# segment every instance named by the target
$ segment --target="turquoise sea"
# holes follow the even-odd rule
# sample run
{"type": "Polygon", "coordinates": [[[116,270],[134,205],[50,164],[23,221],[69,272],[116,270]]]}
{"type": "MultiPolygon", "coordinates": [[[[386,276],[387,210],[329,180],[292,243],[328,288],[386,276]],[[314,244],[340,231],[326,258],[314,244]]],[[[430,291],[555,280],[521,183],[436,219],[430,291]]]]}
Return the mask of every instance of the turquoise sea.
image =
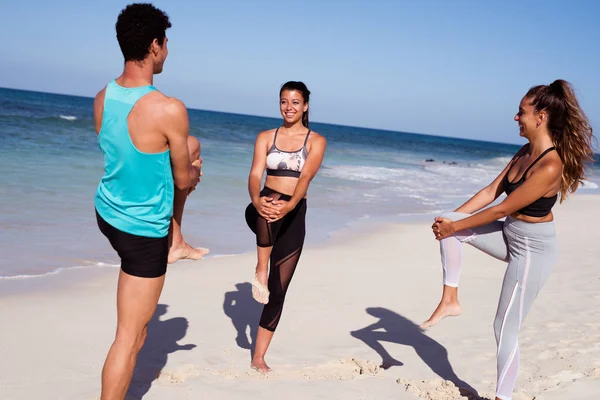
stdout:
{"type": "MultiPolygon", "coordinates": [[[[102,159],[93,128],[92,99],[88,98],[6,89],[0,89],[0,255],[0,279],[26,279],[59,272],[67,268],[87,268],[114,267],[118,261],[114,252],[96,227],[93,204],[95,190],[103,171],[102,159]]],[[[519,146],[515,145],[316,123],[311,123],[311,128],[328,138],[328,149],[322,168],[309,189],[307,224],[307,245],[323,242],[334,232],[357,227],[370,222],[394,221],[410,215],[430,214],[454,208],[492,180],[502,169],[519,146]]],[[[190,110],[191,133],[202,141],[204,162],[202,181],[187,203],[183,223],[184,236],[193,245],[211,248],[211,256],[235,254],[254,250],[254,238],[244,222],[244,210],[249,201],[246,185],[256,133],[280,125],[279,119],[197,110],[190,110]]],[[[600,164],[597,159],[590,181],[581,192],[600,193],[600,164]]],[[[518,138],[516,125],[513,134],[518,138]]]]}

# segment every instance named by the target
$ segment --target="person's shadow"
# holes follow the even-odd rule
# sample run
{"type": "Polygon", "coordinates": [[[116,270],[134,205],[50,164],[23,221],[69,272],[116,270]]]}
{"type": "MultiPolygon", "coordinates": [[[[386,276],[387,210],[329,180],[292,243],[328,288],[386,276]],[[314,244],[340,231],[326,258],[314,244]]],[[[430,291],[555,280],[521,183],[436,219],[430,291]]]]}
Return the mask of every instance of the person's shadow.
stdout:
{"type": "Polygon", "coordinates": [[[380,320],[362,329],[350,332],[351,336],[363,341],[380,355],[382,359],[381,367],[385,369],[405,365],[400,361],[395,359],[383,346],[380,342],[388,342],[411,346],[426,364],[441,378],[452,382],[460,391],[463,397],[479,399],[477,391],[467,383],[460,379],[455,373],[448,359],[447,350],[441,344],[424,334],[424,330],[408,319],[390,310],[379,307],[371,307],[366,309],[367,313],[380,320]]]}
{"type": "Polygon", "coordinates": [[[193,344],[180,345],[177,342],[185,337],[188,327],[188,322],[186,318],[179,317],[163,320],[159,318],[167,313],[168,304],[158,304],[155,312],[147,327],[147,337],[144,345],[138,355],[136,365],[126,399],[141,399],[149,390],[154,380],[157,379],[160,373],[167,363],[168,355],[177,351],[184,350],[191,350],[197,346],[193,344]]]}
{"type": "Polygon", "coordinates": [[[251,357],[258,329],[259,319],[263,306],[254,300],[252,296],[252,287],[249,282],[235,284],[238,290],[225,293],[223,307],[224,312],[231,320],[237,332],[236,341],[237,345],[241,348],[251,350],[251,357]],[[248,338],[248,327],[250,336],[248,338]]]}

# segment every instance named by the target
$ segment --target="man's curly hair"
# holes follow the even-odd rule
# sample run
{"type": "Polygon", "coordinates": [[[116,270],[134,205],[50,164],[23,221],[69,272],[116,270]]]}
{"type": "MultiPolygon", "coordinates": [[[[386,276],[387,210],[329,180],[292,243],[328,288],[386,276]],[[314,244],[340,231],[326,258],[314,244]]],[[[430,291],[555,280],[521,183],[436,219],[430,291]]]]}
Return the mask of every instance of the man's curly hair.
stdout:
{"type": "Polygon", "coordinates": [[[166,35],[166,30],[172,26],[166,13],[149,3],[135,3],[129,5],[120,12],[116,25],[116,31],[118,42],[124,57],[125,61],[141,61],[145,59],[150,51],[150,46],[154,39],[158,40],[159,45],[163,45],[166,35]]]}

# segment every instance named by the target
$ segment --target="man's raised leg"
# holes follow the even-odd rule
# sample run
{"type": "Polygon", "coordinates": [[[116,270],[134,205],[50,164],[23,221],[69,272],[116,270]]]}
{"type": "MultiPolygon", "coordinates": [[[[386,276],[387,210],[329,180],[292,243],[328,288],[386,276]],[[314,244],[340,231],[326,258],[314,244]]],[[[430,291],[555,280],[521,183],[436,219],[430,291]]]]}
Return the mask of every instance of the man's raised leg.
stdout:
{"type": "MultiPolygon", "coordinates": [[[[173,263],[181,259],[199,260],[208,253],[208,249],[202,248],[194,248],[187,243],[184,239],[181,230],[182,219],[185,203],[190,192],[187,190],[180,190],[175,188],[173,215],[169,232],[169,241],[170,245],[168,259],[168,263],[173,263]]],[[[192,163],[200,158],[201,147],[198,139],[192,136],[188,136],[188,147],[192,163]]]]}

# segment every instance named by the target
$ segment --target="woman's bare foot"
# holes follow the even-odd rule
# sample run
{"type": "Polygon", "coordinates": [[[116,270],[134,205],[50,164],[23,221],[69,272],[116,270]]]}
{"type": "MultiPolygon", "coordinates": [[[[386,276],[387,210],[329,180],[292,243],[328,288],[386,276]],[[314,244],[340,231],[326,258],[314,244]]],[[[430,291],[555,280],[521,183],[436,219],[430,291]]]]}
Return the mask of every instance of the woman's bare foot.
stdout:
{"type": "Polygon", "coordinates": [[[422,329],[426,329],[432,327],[438,323],[443,319],[449,316],[456,316],[460,315],[462,310],[458,300],[446,300],[442,299],[442,300],[437,307],[429,319],[422,323],[420,326],[422,329]]]}
{"type": "Polygon", "coordinates": [[[251,368],[263,374],[265,374],[271,371],[271,369],[265,362],[263,358],[255,358],[251,363],[251,368]]]}
{"type": "Polygon", "coordinates": [[[209,253],[209,249],[203,248],[194,248],[185,242],[180,245],[172,245],[169,250],[168,259],[168,263],[170,264],[182,259],[193,260],[199,260],[205,255],[209,253]]]}
{"type": "Polygon", "coordinates": [[[254,280],[252,284],[252,295],[254,299],[258,302],[262,304],[267,304],[269,300],[270,293],[268,289],[268,271],[257,271],[254,280]]]}

